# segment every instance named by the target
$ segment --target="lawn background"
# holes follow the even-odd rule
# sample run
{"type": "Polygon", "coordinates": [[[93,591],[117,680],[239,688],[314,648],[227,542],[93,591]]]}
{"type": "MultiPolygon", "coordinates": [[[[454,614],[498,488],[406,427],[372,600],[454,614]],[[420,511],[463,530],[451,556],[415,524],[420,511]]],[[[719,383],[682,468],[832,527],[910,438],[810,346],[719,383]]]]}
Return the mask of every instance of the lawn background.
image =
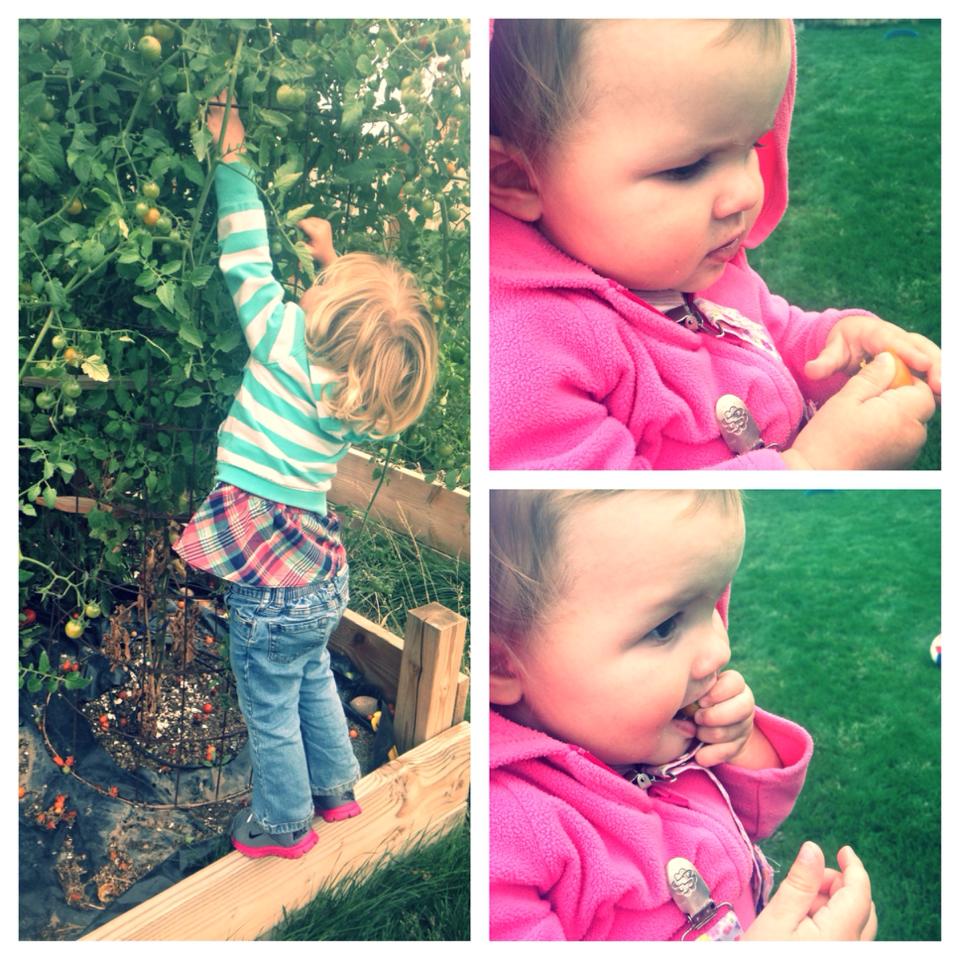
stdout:
{"type": "MultiPolygon", "coordinates": [[[[919,36],[884,39],[895,24],[810,28],[797,21],[798,78],[789,154],[790,206],[775,233],[748,257],[773,292],[804,308],[860,307],[940,343],[940,21],[909,21],[902,24],[919,36]]],[[[940,414],[930,424],[928,444],[915,465],[916,469],[940,469],[940,414]]]]}
{"type": "Polygon", "coordinates": [[[870,873],[879,919],[879,940],[936,940],[940,938],[940,671],[929,658],[929,643],[940,631],[940,491],[834,491],[746,491],[745,496],[746,538],[743,562],[733,584],[730,609],[731,667],[743,672],[761,707],[802,724],[813,736],[815,748],[806,783],[792,815],[762,849],[780,864],[778,883],[805,839],[819,842],[834,867],[836,850],[851,843],[870,873]]]}

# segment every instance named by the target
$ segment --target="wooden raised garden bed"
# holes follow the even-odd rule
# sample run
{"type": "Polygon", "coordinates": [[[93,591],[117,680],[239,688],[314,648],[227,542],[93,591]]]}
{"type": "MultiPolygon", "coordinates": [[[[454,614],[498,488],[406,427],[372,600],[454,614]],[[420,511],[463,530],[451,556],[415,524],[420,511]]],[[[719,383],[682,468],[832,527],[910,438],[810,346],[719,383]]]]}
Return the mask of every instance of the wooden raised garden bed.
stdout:
{"type": "MultiPolygon", "coordinates": [[[[469,680],[460,670],[467,620],[436,602],[409,612],[403,639],[348,610],[331,640],[331,647],[347,655],[369,681],[396,705],[394,724],[398,756],[361,779],[355,791],[364,813],[358,818],[337,823],[317,821],[318,845],[296,862],[271,858],[251,860],[234,851],[91,932],[84,940],[202,940],[251,939],[271,929],[287,912],[307,903],[321,890],[347,875],[371,870],[385,854],[396,853],[423,835],[439,835],[462,821],[467,809],[470,772],[470,729],[464,719],[469,680]]],[[[468,553],[468,495],[427,484],[408,471],[395,471],[379,493],[375,515],[390,527],[412,533],[446,553],[468,553]]],[[[330,495],[333,502],[364,508],[374,487],[368,458],[351,452],[352,462],[330,495]]]]}

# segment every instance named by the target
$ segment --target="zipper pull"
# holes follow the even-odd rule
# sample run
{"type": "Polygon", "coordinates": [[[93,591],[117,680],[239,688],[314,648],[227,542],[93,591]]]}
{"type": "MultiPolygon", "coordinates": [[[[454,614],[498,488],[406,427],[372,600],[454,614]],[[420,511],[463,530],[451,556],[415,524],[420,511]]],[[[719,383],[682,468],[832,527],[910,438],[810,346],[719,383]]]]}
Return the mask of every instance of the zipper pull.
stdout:
{"type": "Polygon", "coordinates": [[[743,931],[731,904],[726,902],[715,903],[705,882],[694,865],[684,857],[671,858],[666,865],[666,876],[671,895],[676,905],[689,918],[681,940],[686,940],[695,934],[694,940],[740,940],[743,931]]]}

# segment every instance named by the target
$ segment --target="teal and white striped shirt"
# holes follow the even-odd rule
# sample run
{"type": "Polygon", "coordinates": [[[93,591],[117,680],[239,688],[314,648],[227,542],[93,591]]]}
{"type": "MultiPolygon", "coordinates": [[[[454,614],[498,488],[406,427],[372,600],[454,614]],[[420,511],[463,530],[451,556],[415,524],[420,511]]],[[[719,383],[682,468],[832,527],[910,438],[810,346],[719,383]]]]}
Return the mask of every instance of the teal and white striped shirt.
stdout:
{"type": "Polygon", "coordinates": [[[264,210],[249,166],[239,162],[219,165],[215,172],[221,254],[219,262],[251,353],[240,386],[227,416],[219,428],[216,478],[257,496],[322,514],[326,513],[326,495],[340,459],[348,452],[350,442],[362,439],[332,417],[322,398],[334,388],[336,375],[330,370],[309,360],[304,339],[305,315],[297,303],[283,300],[285,291],[273,274],[264,210]]]}

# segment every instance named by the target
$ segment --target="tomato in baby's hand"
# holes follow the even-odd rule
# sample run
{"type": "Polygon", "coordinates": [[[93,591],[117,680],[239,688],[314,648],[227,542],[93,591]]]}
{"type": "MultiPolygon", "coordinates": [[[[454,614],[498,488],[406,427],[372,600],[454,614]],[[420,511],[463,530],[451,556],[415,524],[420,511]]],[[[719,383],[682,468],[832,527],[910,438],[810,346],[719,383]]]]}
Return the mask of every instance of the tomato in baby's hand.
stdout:
{"type": "Polygon", "coordinates": [[[895,373],[888,389],[894,389],[905,386],[910,386],[913,382],[913,376],[910,370],[904,361],[897,355],[891,352],[895,362],[895,373]]]}

